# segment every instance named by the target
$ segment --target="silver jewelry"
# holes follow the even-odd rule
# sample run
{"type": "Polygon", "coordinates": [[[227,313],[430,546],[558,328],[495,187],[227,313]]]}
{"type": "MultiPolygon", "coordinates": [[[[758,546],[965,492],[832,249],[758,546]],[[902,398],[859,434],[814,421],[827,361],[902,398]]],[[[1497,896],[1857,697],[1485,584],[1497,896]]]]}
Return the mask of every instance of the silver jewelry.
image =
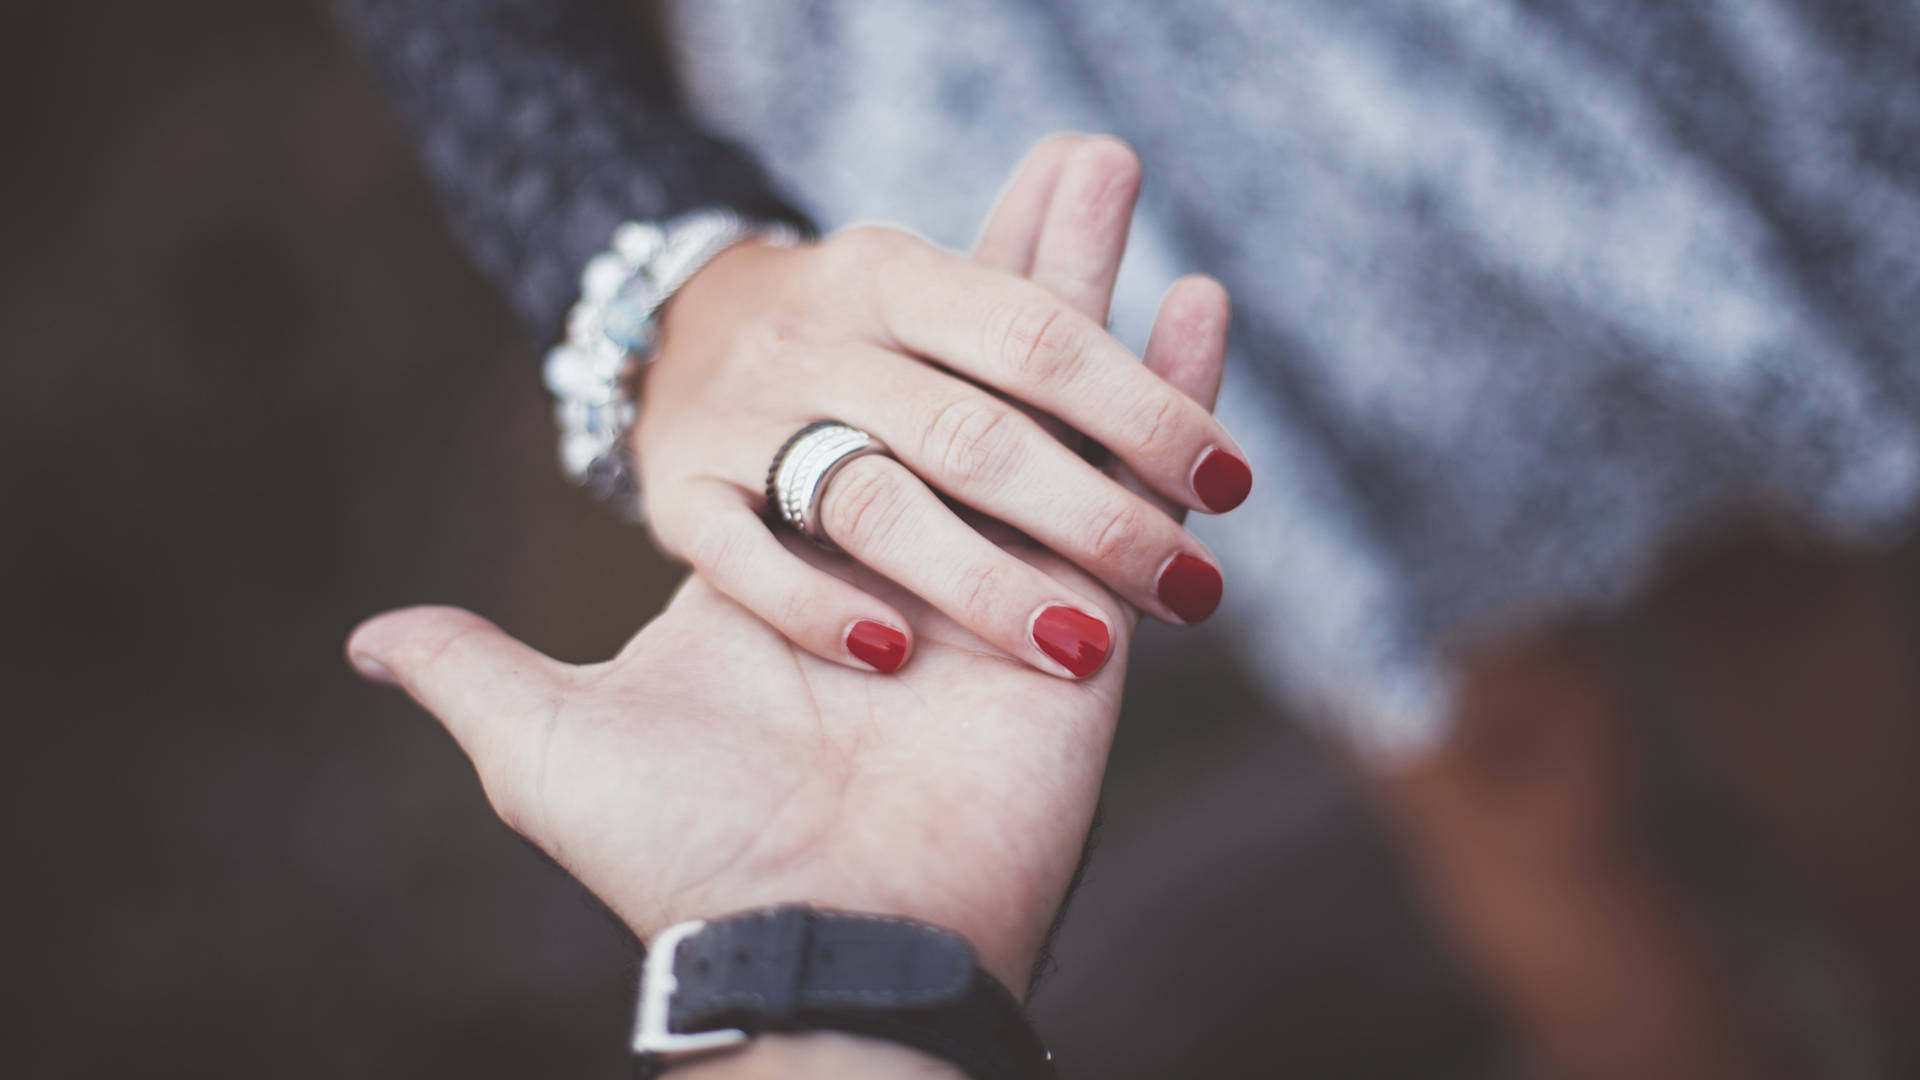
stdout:
{"type": "Polygon", "coordinates": [[[724,1029],[683,1034],[671,1031],[670,1016],[673,997],[680,987],[674,968],[680,944],[706,927],[705,920],[692,920],[677,924],[660,933],[648,951],[643,965],[636,1024],[630,1047],[635,1054],[650,1056],[657,1061],[668,1062],[744,1044],[748,1041],[749,1035],[741,1029],[724,1029]]]}
{"type": "Polygon", "coordinates": [[[703,210],[663,223],[625,222],[614,230],[610,249],[589,259],[581,275],[581,297],[568,314],[565,339],[548,352],[544,366],[544,382],[556,399],[560,464],[566,476],[598,498],[607,500],[632,521],[642,517],[637,475],[626,440],[636,417],[638,375],[656,354],[659,310],[694,274],[727,248],[750,237],[781,246],[797,243],[800,233],[790,226],[752,223],[726,210],[703,210]]]}
{"type": "Polygon", "coordinates": [[[833,547],[824,530],[819,511],[823,495],[834,476],[850,462],[864,456],[890,454],[884,444],[870,434],[837,421],[820,421],[801,428],[780,447],[770,465],[766,485],[769,508],[784,522],[822,546],[833,547]]]}

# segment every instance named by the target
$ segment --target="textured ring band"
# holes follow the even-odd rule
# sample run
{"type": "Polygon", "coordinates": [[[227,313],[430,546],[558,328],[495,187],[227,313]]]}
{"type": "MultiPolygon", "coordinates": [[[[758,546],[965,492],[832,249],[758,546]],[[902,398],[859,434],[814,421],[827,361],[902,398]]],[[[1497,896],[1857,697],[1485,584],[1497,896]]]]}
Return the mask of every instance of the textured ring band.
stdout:
{"type": "Polygon", "coordinates": [[[834,546],[826,535],[820,513],[821,500],[830,481],[848,463],[862,456],[889,453],[885,445],[868,433],[837,421],[820,421],[805,426],[788,439],[775,454],[767,475],[766,492],[770,511],[801,534],[826,547],[834,546]]]}

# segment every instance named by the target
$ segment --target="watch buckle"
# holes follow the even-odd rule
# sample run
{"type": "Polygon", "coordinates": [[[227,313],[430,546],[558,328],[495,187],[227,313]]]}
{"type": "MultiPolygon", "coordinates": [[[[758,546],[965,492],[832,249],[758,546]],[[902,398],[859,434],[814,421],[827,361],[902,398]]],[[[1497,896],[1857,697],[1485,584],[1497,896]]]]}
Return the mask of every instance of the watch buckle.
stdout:
{"type": "Polygon", "coordinates": [[[674,967],[678,947],[687,938],[705,928],[705,920],[692,920],[674,925],[657,936],[643,964],[636,1024],[631,1047],[635,1054],[668,1060],[724,1049],[745,1043],[749,1037],[744,1030],[728,1029],[689,1033],[676,1033],[669,1030],[669,1017],[673,996],[678,988],[674,967]]]}

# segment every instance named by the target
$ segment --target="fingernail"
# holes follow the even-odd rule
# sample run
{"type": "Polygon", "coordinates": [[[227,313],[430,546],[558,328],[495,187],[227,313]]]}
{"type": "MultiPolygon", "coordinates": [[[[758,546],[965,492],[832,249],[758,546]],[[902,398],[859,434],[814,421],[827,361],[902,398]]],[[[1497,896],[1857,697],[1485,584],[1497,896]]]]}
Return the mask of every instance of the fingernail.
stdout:
{"type": "Polygon", "coordinates": [[[1217,448],[1209,451],[1200,459],[1193,472],[1191,483],[1198,498],[1213,513],[1223,513],[1233,509],[1242,503],[1250,492],[1252,479],[1250,468],[1245,461],[1226,451],[1217,448]]]}
{"type": "Polygon", "coordinates": [[[350,655],[350,661],[359,673],[369,680],[389,685],[395,685],[398,681],[391,671],[382,664],[370,657],[358,654],[350,655]]]}
{"type": "Polygon", "coordinates": [[[1107,656],[1111,641],[1110,632],[1102,621],[1082,611],[1063,605],[1053,605],[1043,609],[1034,617],[1030,636],[1040,650],[1063,666],[1077,678],[1085,678],[1099,669],[1107,656]]]}
{"type": "Polygon", "coordinates": [[[893,673],[903,664],[907,656],[907,637],[900,630],[872,620],[860,620],[853,625],[846,637],[846,648],[855,658],[883,673],[893,673]]]}
{"type": "Polygon", "coordinates": [[[1172,557],[1160,573],[1156,586],[1156,594],[1160,601],[1184,622],[1190,625],[1203,621],[1215,611],[1222,597],[1223,581],[1220,572],[1205,560],[1182,553],[1172,557]]]}

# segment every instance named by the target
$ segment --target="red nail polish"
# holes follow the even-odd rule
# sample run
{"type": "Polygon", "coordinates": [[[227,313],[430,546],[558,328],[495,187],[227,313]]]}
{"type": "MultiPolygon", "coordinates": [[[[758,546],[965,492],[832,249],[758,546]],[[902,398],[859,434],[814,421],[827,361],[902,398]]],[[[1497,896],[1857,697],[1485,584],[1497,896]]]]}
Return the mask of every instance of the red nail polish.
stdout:
{"type": "Polygon", "coordinates": [[[1250,492],[1252,480],[1250,467],[1237,456],[1220,449],[1213,449],[1204,456],[1195,468],[1192,478],[1192,485],[1201,502],[1212,512],[1223,513],[1233,509],[1242,503],[1250,492]]]}
{"type": "Polygon", "coordinates": [[[1182,553],[1174,556],[1160,573],[1156,586],[1156,594],[1160,601],[1187,624],[1202,622],[1213,613],[1222,598],[1223,582],[1220,572],[1205,560],[1182,553]]]}
{"type": "Polygon", "coordinates": [[[892,627],[870,620],[862,620],[855,623],[847,635],[846,648],[855,658],[883,673],[892,673],[902,666],[907,656],[907,639],[904,633],[892,627]]]}
{"type": "Polygon", "coordinates": [[[1036,616],[1030,633],[1037,647],[1070,671],[1076,678],[1084,678],[1098,670],[1107,656],[1111,641],[1109,629],[1098,619],[1082,611],[1062,605],[1054,605],[1044,609],[1036,616]]]}

